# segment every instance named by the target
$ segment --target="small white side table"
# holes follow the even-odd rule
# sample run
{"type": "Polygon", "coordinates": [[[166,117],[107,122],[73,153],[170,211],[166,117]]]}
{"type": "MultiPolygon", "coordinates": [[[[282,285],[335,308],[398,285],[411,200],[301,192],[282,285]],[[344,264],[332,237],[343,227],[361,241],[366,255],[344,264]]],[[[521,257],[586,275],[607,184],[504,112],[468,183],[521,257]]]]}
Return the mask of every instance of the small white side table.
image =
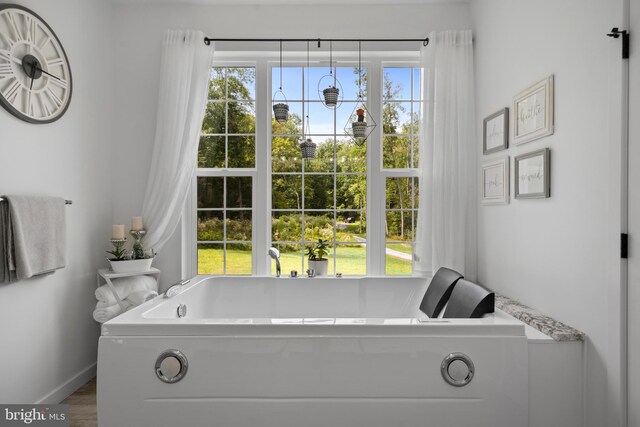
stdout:
{"type": "Polygon", "coordinates": [[[114,273],[111,268],[98,269],[97,280],[97,287],[107,284],[118,304],[124,312],[126,307],[118,295],[111,280],[115,278],[149,275],[155,277],[159,285],[160,272],[157,268],[151,267],[148,271],[120,273],[114,273]]]}

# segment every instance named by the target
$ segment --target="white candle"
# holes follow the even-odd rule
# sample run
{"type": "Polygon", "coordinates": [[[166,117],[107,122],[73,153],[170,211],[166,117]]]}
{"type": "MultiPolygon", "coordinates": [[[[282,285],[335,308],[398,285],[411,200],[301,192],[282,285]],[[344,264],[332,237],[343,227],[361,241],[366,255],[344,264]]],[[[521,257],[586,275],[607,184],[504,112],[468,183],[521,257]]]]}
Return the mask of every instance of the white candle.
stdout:
{"type": "Polygon", "coordinates": [[[112,225],[112,239],[115,240],[124,240],[125,236],[125,228],[123,224],[119,224],[115,225],[112,225]]]}
{"type": "Polygon", "coordinates": [[[135,216],[132,218],[132,222],[131,229],[134,230],[138,231],[144,229],[143,218],[142,216],[135,216]]]}

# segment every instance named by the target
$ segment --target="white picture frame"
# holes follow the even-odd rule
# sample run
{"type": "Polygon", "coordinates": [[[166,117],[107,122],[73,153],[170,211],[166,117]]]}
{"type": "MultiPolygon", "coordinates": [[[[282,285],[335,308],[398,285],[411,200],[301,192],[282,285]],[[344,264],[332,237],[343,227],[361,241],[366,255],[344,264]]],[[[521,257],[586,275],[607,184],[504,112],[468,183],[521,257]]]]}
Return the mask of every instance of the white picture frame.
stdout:
{"type": "Polygon", "coordinates": [[[483,154],[486,155],[508,149],[509,131],[509,108],[504,108],[483,119],[483,154]]]}
{"type": "Polygon", "coordinates": [[[552,75],[534,84],[514,97],[513,100],[513,112],[512,117],[513,141],[515,145],[519,145],[550,135],[554,133],[554,76],[552,75]]]}
{"type": "Polygon", "coordinates": [[[550,148],[545,148],[517,156],[514,160],[514,170],[515,192],[514,196],[516,199],[539,198],[550,198],[550,148]]]}
{"type": "Polygon", "coordinates": [[[483,205],[504,204],[508,204],[510,196],[510,173],[509,169],[510,161],[508,155],[500,158],[490,160],[482,163],[481,172],[481,202],[483,205]]]}

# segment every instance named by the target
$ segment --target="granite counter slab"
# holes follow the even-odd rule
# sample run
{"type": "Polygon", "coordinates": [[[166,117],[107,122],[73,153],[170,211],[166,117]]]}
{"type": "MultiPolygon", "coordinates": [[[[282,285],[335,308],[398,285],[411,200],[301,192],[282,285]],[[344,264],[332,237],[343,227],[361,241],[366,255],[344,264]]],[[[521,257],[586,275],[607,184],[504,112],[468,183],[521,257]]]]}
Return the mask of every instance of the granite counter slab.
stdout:
{"type": "Polygon", "coordinates": [[[550,337],[555,341],[565,342],[576,341],[584,341],[585,334],[565,324],[539,312],[516,301],[502,295],[495,294],[495,306],[510,315],[550,337]]]}

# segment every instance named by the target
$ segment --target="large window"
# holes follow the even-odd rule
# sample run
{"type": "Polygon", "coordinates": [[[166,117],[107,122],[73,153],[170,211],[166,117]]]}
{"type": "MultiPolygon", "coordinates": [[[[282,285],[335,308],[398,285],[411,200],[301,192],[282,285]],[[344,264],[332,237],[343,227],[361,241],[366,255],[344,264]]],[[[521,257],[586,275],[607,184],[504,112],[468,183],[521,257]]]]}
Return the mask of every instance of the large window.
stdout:
{"type": "Polygon", "coordinates": [[[188,241],[193,241],[192,263],[198,274],[232,275],[237,274],[272,275],[274,267],[266,255],[270,245],[280,249],[283,275],[294,269],[301,273],[307,269],[306,249],[321,239],[329,243],[329,275],[412,275],[418,198],[419,126],[422,70],[394,57],[392,65],[386,65],[383,57],[369,58],[359,74],[354,63],[342,62],[332,70],[342,86],[343,101],[338,109],[327,109],[319,99],[318,82],[330,72],[327,64],[316,60],[308,69],[302,61],[282,68],[284,88],[290,113],[288,122],[278,123],[272,116],[271,105],[279,86],[280,67],[269,58],[259,58],[250,67],[239,62],[221,61],[212,68],[208,102],[199,149],[197,174],[192,200],[194,219],[190,226],[195,230],[188,241]],[[364,144],[356,144],[344,130],[357,106],[364,103],[378,126],[364,144]],[[303,159],[299,145],[303,136],[311,138],[317,145],[315,159],[303,159]]]}

